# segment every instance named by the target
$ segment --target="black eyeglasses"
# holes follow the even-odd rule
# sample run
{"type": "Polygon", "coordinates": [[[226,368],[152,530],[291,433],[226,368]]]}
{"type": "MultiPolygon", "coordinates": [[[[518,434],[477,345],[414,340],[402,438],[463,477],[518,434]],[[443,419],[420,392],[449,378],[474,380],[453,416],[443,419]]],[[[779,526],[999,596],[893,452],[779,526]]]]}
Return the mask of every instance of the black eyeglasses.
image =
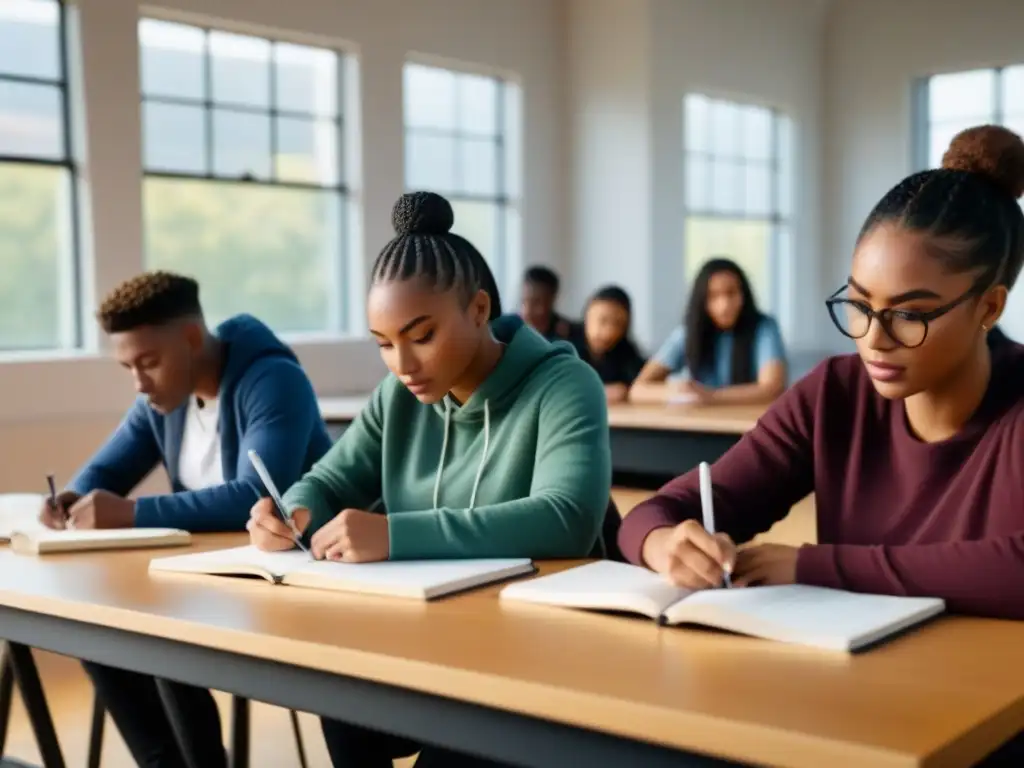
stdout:
{"type": "Polygon", "coordinates": [[[930,322],[937,319],[984,290],[984,284],[976,284],[962,295],[947,304],[927,312],[921,312],[889,308],[875,311],[864,301],[837,297],[850,286],[844,285],[825,301],[832,320],[839,331],[851,339],[859,339],[867,335],[873,319],[877,318],[887,336],[900,346],[907,348],[914,348],[922,345],[927,337],[930,322]]]}

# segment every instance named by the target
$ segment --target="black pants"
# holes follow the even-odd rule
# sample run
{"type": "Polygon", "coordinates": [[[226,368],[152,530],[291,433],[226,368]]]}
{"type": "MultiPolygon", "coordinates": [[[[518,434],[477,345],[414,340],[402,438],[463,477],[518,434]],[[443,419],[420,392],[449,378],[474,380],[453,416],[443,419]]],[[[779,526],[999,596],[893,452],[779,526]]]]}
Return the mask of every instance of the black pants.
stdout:
{"type": "Polygon", "coordinates": [[[415,768],[497,768],[503,764],[480,758],[435,747],[421,745],[414,741],[380,732],[362,728],[338,721],[322,718],[321,726],[331,760],[334,768],[392,768],[393,759],[408,757],[420,751],[415,768]]]}
{"type": "MultiPolygon", "coordinates": [[[[82,662],[104,706],[111,716],[137,764],[142,768],[186,768],[157,687],[155,679],[151,676],[87,662],[82,662]]],[[[179,683],[170,683],[196,752],[199,768],[226,768],[227,760],[223,745],[219,712],[209,690],[179,683]]]]}

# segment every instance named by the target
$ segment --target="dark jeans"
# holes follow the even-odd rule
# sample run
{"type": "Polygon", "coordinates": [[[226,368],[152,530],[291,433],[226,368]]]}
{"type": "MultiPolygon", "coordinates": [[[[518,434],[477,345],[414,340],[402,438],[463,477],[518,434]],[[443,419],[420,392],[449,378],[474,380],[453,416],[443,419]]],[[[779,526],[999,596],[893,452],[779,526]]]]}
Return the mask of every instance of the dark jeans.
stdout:
{"type": "Polygon", "coordinates": [[[415,768],[498,768],[504,764],[435,747],[421,745],[411,740],[321,717],[321,726],[331,760],[334,768],[392,768],[393,759],[408,757],[420,751],[415,768]]]}
{"type": "MultiPolygon", "coordinates": [[[[111,716],[137,764],[142,768],[186,768],[157,687],[155,677],[87,662],[82,662],[104,706],[111,716]]],[[[226,768],[227,760],[222,740],[220,716],[210,690],[177,683],[170,683],[196,753],[199,768],[226,768]]]]}

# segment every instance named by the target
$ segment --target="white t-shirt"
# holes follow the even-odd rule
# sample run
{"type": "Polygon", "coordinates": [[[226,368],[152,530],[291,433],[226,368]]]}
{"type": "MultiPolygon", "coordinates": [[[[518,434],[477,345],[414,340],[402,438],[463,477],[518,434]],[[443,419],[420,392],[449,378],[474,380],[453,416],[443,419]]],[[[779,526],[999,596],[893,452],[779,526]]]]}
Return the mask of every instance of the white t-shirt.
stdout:
{"type": "Polygon", "coordinates": [[[188,490],[198,490],[223,484],[224,480],[222,467],[218,404],[216,400],[205,400],[201,409],[195,397],[191,397],[188,408],[179,456],[178,469],[179,482],[188,490]]]}

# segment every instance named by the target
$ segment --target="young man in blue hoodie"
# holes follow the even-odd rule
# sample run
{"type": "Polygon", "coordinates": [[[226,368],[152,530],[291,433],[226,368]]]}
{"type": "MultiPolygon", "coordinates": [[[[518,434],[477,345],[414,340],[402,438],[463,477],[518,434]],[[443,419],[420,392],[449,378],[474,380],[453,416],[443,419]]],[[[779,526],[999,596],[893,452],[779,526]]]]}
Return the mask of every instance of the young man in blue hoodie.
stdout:
{"type": "MultiPolygon", "coordinates": [[[[139,396],[116,431],[58,496],[56,508],[47,502],[40,517],[44,524],[54,528],[173,527],[197,532],[245,530],[251,507],[265,491],[246,454],[257,451],[278,488],[291,487],[332,445],[311,384],[295,356],[263,323],[246,314],[229,319],[211,332],[204,320],[195,280],[166,272],[151,272],[130,279],[114,290],[98,310],[99,322],[112,341],[115,358],[133,376],[139,396]],[[169,475],[172,493],[131,499],[127,495],[160,463],[169,475]]],[[[86,662],[86,668],[139,766],[176,767],[184,765],[153,677],[86,662]]],[[[174,683],[173,691],[204,766],[225,764],[219,717],[212,695],[206,690],[174,683]]]]}

